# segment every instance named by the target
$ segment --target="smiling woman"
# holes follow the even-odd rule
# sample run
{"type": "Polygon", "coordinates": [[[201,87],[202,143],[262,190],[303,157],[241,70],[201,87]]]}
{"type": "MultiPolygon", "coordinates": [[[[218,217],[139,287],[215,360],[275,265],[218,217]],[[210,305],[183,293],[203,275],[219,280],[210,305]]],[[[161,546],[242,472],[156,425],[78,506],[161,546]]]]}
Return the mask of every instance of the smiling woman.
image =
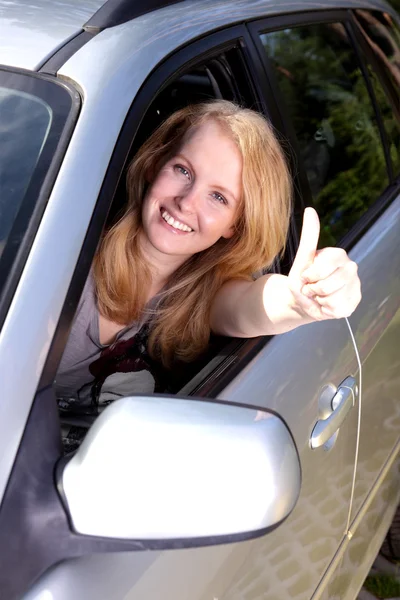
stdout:
{"type": "Polygon", "coordinates": [[[189,106],[173,114],[156,130],[138,152],[128,170],[127,184],[129,201],[122,217],[105,235],[95,259],[93,271],[85,288],[57,378],[59,396],[69,403],[97,405],[134,392],[151,392],[165,389],[166,372],[177,361],[193,361],[207,346],[211,332],[242,338],[283,332],[312,321],[349,315],[360,301],[360,287],[355,265],[340,248],[317,251],[319,223],[315,212],[310,210],[306,215],[299,252],[288,277],[269,274],[254,280],[253,274],[269,266],[284,248],[291,211],[291,180],[282,150],[269,124],[260,114],[225,101],[216,101],[189,106]]]}

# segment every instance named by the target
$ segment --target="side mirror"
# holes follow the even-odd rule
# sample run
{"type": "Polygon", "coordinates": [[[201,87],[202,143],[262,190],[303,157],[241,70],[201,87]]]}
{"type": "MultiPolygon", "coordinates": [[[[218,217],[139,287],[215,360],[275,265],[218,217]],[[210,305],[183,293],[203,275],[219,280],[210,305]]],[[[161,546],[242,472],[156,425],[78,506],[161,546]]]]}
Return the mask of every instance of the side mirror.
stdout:
{"type": "Polygon", "coordinates": [[[301,472],[298,454],[292,436],[283,421],[275,414],[218,401],[161,396],[136,396],[118,400],[105,409],[93,425],[79,449],[61,470],[60,490],[74,530],[81,534],[118,539],[160,541],[160,548],[176,547],[177,539],[186,546],[210,543],[232,541],[262,535],[285,519],[295,506],[300,491],[301,472]]]}

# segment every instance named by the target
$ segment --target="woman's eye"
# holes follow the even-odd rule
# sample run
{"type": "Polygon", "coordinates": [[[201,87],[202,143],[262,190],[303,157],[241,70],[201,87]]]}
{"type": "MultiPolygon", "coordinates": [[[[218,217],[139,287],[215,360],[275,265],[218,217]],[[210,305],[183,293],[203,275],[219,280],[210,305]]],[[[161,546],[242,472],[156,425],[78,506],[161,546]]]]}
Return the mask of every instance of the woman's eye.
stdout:
{"type": "Polygon", "coordinates": [[[174,167],[177,171],[181,173],[186,177],[189,179],[190,179],[190,174],[188,170],[187,169],[180,165],[175,165],[174,167]]]}
{"type": "Polygon", "coordinates": [[[218,192],[214,192],[212,195],[217,201],[223,203],[223,204],[227,204],[227,200],[219,193],[218,192]]]}

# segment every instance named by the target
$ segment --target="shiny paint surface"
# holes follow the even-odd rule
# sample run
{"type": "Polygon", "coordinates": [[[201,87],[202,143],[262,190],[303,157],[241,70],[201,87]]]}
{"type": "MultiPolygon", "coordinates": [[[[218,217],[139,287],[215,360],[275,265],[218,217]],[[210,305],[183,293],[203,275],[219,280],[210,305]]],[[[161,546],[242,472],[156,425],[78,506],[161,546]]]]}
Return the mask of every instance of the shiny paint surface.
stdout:
{"type": "Polygon", "coordinates": [[[363,392],[357,484],[355,490],[355,499],[351,519],[355,518],[385,461],[399,439],[400,424],[400,253],[398,249],[400,228],[400,196],[399,195],[381,218],[365,235],[354,250],[354,259],[358,262],[360,277],[363,283],[363,300],[359,308],[350,319],[363,361],[363,392]]]}
{"type": "MultiPolygon", "coordinates": [[[[271,533],[258,539],[229,545],[195,549],[188,551],[167,551],[158,555],[136,583],[133,582],[131,568],[136,572],[137,559],[142,564],[141,553],[131,553],[131,563],[126,559],[118,566],[118,557],[111,557],[109,570],[105,567],[104,556],[94,556],[84,559],[85,568],[79,568],[73,575],[73,588],[79,597],[91,600],[99,597],[100,581],[105,587],[111,574],[118,573],[118,581],[114,581],[114,598],[128,598],[132,600],[142,600],[160,596],[169,600],[208,600],[215,597],[221,600],[240,600],[246,597],[257,600],[267,597],[276,600],[289,597],[306,599],[316,587],[322,574],[329,564],[342,540],[348,513],[355,452],[355,434],[357,423],[357,411],[353,408],[340,431],[338,441],[327,454],[322,448],[311,450],[309,440],[312,429],[318,417],[318,402],[319,392],[328,379],[337,384],[358,369],[345,321],[315,324],[272,339],[263,350],[221,394],[222,399],[237,402],[245,402],[276,410],[287,421],[299,450],[303,476],[300,498],[293,512],[283,525],[271,533]],[[191,565],[185,570],[181,564],[191,565]],[[96,585],[90,584],[95,577],[96,585]]],[[[59,586],[60,579],[65,581],[77,561],[67,561],[53,570],[26,596],[26,600],[37,600],[45,590],[56,591],[55,600],[67,600],[72,588],[59,586]]]]}
{"type": "MultiPolygon", "coordinates": [[[[398,250],[398,243],[400,228],[400,198],[397,198],[352,250],[351,257],[358,262],[360,276],[363,286],[363,300],[350,320],[361,356],[363,371],[363,384],[361,414],[361,431],[354,502],[350,517],[350,529],[352,536],[350,540],[344,538],[334,557],[335,568],[325,577],[312,600],[354,600],[378,551],[400,498],[400,465],[398,452],[400,447],[400,418],[399,383],[400,361],[399,351],[400,279],[400,256],[398,250]],[[389,471],[378,485],[374,482],[385,469],[388,459],[391,463],[389,471]]],[[[319,488],[321,479],[314,483],[319,488]]],[[[311,596],[304,594],[304,600],[311,596]]]]}
{"type": "MultiPolygon", "coordinates": [[[[315,2],[297,0],[296,2],[271,0],[230,0],[228,11],[226,0],[204,0],[200,3],[195,0],[187,0],[175,6],[169,6],[138,18],[134,21],[109,30],[113,39],[119,30],[133,29],[135,43],[128,37],[129,44],[136,50],[147,47],[155,50],[155,57],[162,56],[162,40],[168,43],[173,40],[173,48],[177,48],[186,41],[200,34],[247,19],[302,10],[315,10],[319,8],[360,7],[388,7],[380,0],[370,1],[350,0],[330,0],[315,2]]],[[[81,31],[83,26],[96,11],[104,4],[105,0],[31,0],[0,0],[0,64],[34,70],[38,69],[52,54],[81,31]]],[[[108,58],[116,57],[113,51],[108,58]]],[[[99,69],[100,61],[95,65],[99,69]]]]}
{"type": "Polygon", "coordinates": [[[35,70],[58,49],[81,31],[85,22],[104,4],[104,0],[86,0],[82,3],[77,0],[31,0],[27,2],[16,0],[0,0],[0,64],[35,70]]]}
{"type": "MultiPolygon", "coordinates": [[[[261,352],[220,395],[225,399],[250,402],[276,410],[287,420],[299,449],[303,470],[303,487],[298,505],[284,525],[266,537],[245,543],[186,550],[93,556],[64,562],[50,570],[26,596],[24,600],[66,600],[71,598],[148,600],[159,597],[165,600],[256,600],[309,599],[326,569],[343,546],[343,555],[337,575],[344,578],[326,582],[322,593],[336,585],[337,597],[354,598],[355,583],[346,578],[352,544],[342,545],[348,514],[355,453],[358,404],[350,413],[340,431],[336,445],[328,452],[309,449],[309,436],[318,417],[318,398],[323,386],[329,382],[337,385],[350,374],[357,375],[357,362],[345,322],[315,324],[272,339],[261,352]]],[[[231,1],[206,1],[201,3],[190,1],[158,11],[99,34],[68,61],[59,74],[77,83],[84,93],[83,109],[0,336],[0,380],[5,381],[0,406],[0,435],[5,451],[0,454],[0,492],[2,496],[92,212],[113,149],[126,113],[140,86],[159,61],[185,43],[213,29],[249,18],[308,9],[361,6],[388,10],[383,2],[313,2],[231,1]],[[22,330],[25,344],[16,343],[22,330]],[[24,378],[16,366],[24,364],[24,378]]],[[[400,229],[398,198],[352,251],[351,257],[359,262],[364,294],[363,302],[351,320],[364,363],[364,392],[360,452],[353,519],[398,436],[398,390],[396,394],[399,354],[396,348],[399,302],[399,253],[395,242],[400,229]],[[376,409],[382,400],[386,411],[376,409]]],[[[364,522],[374,527],[384,504],[390,515],[397,500],[393,485],[399,475],[394,466],[372,509],[373,518],[364,522]]],[[[357,543],[354,557],[368,569],[384,528],[378,528],[374,544],[368,542],[368,526],[363,522],[354,538],[357,543]]],[[[50,44],[34,60],[38,65],[49,51],[50,44]]],[[[29,65],[27,56],[19,60],[29,65]]]]}
{"type": "Polygon", "coordinates": [[[311,600],[355,600],[360,589],[375,557],[379,550],[384,536],[390,525],[400,498],[400,472],[399,447],[396,447],[391,458],[395,457],[383,478],[379,478],[372,491],[365,506],[360,511],[357,516],[358,523],[353,522],[352,526],[355,532],[351,540],[345,539],[341,547],[338,551],[338,560],[336,565],[334,577],[327,575],[326,580],[313,596],[311,600]]]}

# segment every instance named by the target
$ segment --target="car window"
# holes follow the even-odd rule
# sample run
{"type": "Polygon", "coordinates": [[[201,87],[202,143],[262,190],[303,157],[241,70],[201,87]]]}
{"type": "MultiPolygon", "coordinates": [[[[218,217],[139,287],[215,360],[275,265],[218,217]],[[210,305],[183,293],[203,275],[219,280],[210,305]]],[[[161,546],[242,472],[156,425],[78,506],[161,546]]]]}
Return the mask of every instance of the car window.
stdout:
{"type": "Polygon", "coordinates": [[[374,59],[373,65],[368,65],[369,74],[371,79],[377,101],[381,112],[388,141],[393,169],[395,177],[400,174],[400,29],[389,14],[375,11],[371,12],[358,9],[355,13],[358,25],[374,59]]]}
{"type": "Polygon", "coordinates": [[[30,181],[34,174],[35,168],[49,133],[53,118],[53,112],[50,106],[42,100],[30,94],[20,91],[0,87],[0,214],[0,255],[7,241],[11,229],[30,181]]]}
{"type": "Polygon", "coordinates": [[[371,65],[367,66],[377,103],[381,114],[389,148],[390,157],[394,175],[396,176],[400,175],[400,111],[398,118],[396,115],[391,104],[390,104],[376,72],[373,69],[371,65]]]}
{"type": "Polygon", "coordinates": [[[61,138],[73,106],[74,100],[69,90],[63,86],[44,78],[0,70],[0,297],[4,289],[8,277],[14,268],[14,261],[26,236],[32,240],[32,231],[27,234],[33,213],[38,209],[39,199],[61,138]]]}
{"type": "MultiPolygon", "coordinates": [[[[242,358],[243,362],[247,360],[243,349],[243,358],[238,351],[247,341],[230,339],[212,335],[208,347],[198,358],[190,362],[176,361],[172,369],[165,372],[155,365],[153,361],[149,361],[150,368],[141,381],[136,373],[125,373],[120,379],[125,385],[123,393],[116,388],[118,365],[109,363],[111,374],[108,378],[102,376],[107,370],[107,353],[102,356],[100,372],[96,372],[95,359],[91,357],[89,382],[78,389],[74,394],[76,398],[67,397],[65,390],[70,385],[69,374],[76,368],[67,363],[75,350],[71,335],[56,375],[54,390],[57,398],[61,421],[63,446],[66,453],[74,451],[81,443],[91,425],[106,404],[115,399],[115,394],[126,395],[138,391],[149,394],[149,386],[146,387],[146,376],[151,375],[157,382],[157,390],[163,393],[178,394],[198,394],[210,396],[218,393],[211,388],[227,386],[223,376],[232,363],[235,355],[235,365],[242,358]],[[141,388],[135,388],[135,380],[141,388]],[[104,394],[107,387],[107,401],[104,394]],[[90,393],[90,402],[86,400],[90,393]]],[[[231,47],[188,66],[186,70],[182,69],[164,85],[159,80],[156,92],[149,103],[134,134],[133,142],[122,172],[108,215],[106,229],[118,220],[127,203],[126,186],[126,170],[137,151],[159,125],[175,111],[187,105],[222,98],[248,106],[254,104],[253,93],[248,82],[248,74],[239,49],[235,42],[231,47]]],[[[140,341],[142,355],[148,333],[145,327],[135,334],[135,340],[140,341]]],[[[78,309],[79,319],[83,319],[84,303],[81,299],[78,309]]],[[[130,339],[130,348],[135,347],[130,339]]]]}
{"type": "Polygon", "coordinates": [[[389,183],[386,161],[374,110],[364,79],[344,25],[339,22],[298,27],[262,34],[261,39],[265,51],[270,59],[288,114],[293,124],[298,141],[302,162],[306,172],[314,202],[321,219],[321,246],[335,245],[379,197],[389,183]]]}

